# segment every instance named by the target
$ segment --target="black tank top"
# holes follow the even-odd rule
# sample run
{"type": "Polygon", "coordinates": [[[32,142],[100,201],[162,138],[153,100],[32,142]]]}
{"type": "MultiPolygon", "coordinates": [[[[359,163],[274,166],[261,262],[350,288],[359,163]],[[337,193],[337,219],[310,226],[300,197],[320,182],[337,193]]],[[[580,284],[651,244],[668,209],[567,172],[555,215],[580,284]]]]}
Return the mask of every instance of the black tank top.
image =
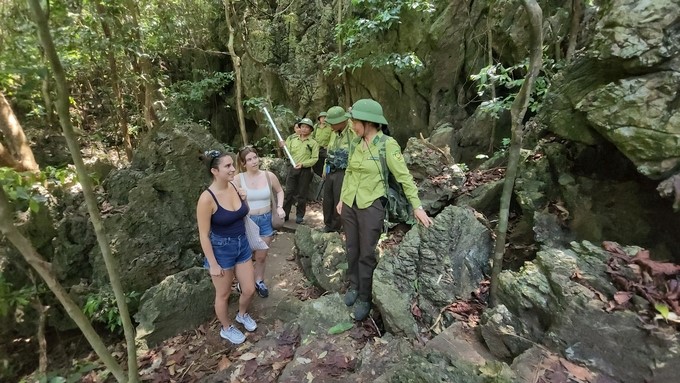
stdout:
{"type": "Polygon", "coordinates": [[[224,209],[219,203],[214,193],[208,188],[207,190],[213,198],[217,206],[217,210],[211,215],[211,225],[210,230],[215,234],[222,237],[236,237],[245,234],[245,226],[243,218],[249,213],[249,206],[239,197],[241,201],[241,206],[235,211],[224,209]]]}

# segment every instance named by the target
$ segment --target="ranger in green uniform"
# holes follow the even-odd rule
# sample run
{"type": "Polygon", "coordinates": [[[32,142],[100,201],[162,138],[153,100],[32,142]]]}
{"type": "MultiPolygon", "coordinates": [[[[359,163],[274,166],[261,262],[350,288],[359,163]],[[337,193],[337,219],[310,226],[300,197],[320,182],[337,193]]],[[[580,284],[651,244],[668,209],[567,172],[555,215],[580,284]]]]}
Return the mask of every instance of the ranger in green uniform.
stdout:
{"type": "MultiPolygon", "coordinates": [[[[362,99],[353,105],[349,116],[352,120],[353,130],[359,138],[350,156],[342,187],[340,201],[336,208],[341,217],[346,237],[346,246],[348,262],[348,274],[350,285],[344,299],[346,306],[354,306],[354,320],[364,320],[371,310],[372,286],[373,271],[377,265],[376,247],[383,228],[383,221],[385,217],[385,193],[387,180],[383,177],[378,145],[381,141],[388,124],[380,104],[374,100],[362,99]]],[[[433,222],[425,212],[418,197],[417,188],[402,156],[401,150],[395,139],[388,137],[384,142],[388,170],[402,186],[405,194],[414,210],[414,215],[417,221],[428,228],[433,222]]]]}
{"type": "Polygon", "coordinates": [[[336,206],[340,200],[340,195],[346,168],[347,169],[351,143],[356,140],[356,135],[352,129],[352,126],[348,116],[343,108],[339,106],[335,106],[328,109],[326,121],[331,125],[332,132],[328,148],[324,174],[324,193],[323,198],[324,232],[340,231],[341,227],[341,220],[339,215],[336,211],[336,206]]]}
{"type": "Polygon", "coordinates": [[[313,175],[312,168],[318,160],[319,154],[319,145],[310,135],[313,129],[313,123],[309,118],[305,118],[296,123],[296,134],[289,135],[285,141],[278,142],[281,147],[286,146],[290,152],[296,164],[295,168],[289,168],[286,180],[286,186],[283,207],[285,214],[285,220],[289,219],[290,211],[294,202],[296,202],[296,223],[301,224],[305,215],[308,191],[313,175]]]}
{"type": "Polygon", "coordinates": [[[314,171],[317,175],[322,176],[324,164],[327,154],[327,150],[332,133],[331,127],[327,121],[327,112],[320,112],[317,120],[317,124],[314,126],[314,130],[311,137],[319,144],[319,160],[313,168],[314,171]]]}

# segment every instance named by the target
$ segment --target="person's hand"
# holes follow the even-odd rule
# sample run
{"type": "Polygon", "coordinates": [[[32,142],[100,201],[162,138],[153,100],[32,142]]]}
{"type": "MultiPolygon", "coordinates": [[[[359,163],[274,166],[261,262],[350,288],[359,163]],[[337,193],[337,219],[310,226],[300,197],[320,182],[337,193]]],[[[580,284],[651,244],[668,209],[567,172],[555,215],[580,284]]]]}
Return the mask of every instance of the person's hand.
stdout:
{"type": "Polygon", "coordinates": [[[302,168],[302,164],[300,163],[299,163],[295,165],[295,169],[300,169],[302,168]]]}
{"type": "Polygon", "coordinates": [[[247,195],[247,191],[245,189],[241,188],[237,188],[237,191],[239,195],[242,199],[246,199],[247,195]]]}
{"type": "Polygon", "coordinates": [[[209,271],[211,276],[216,276],[214,277],[222,276],[223,274],[223,270],[220,266],[216,264],[217,265],[210,265],[209,271]]]}
{"type": "Polygon", "coordinates": [[[339,216],[340,214],[341,216],[342,208],[342,204],[343,204],[341,200],[336,206],[336,210],[339,216]]]}
{"type": "Polygon", "coordinates": [[[281,140],[278,142],[279,146],[279,147],[283,148],[285,145],[285,141],[281,140]]]}
{"type": "Polygon", "coordinates": [[[414,212],[414,215],[417,221],[419,222],[427,228],[431,226],[433,223],[432,219],[430,218],[422,207],[418,207],[414,212]]]}
{"type": "Polygon", "coordinates": [[[279,217],[279,218],[283,219],[285,216],[285,212],[283,208],[282,207],[278,207],[277,209],[277,213],[279,217]]]}

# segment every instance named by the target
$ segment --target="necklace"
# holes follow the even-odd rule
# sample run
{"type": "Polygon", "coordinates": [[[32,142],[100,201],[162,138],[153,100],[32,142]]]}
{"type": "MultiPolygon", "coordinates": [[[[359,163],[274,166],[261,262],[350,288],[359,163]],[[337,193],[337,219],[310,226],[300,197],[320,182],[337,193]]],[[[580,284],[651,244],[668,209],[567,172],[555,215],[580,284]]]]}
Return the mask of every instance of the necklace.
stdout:
{"type": "Polygon", "coordinates": [[[261,172],[259,169],[255,175],[250,175],[249,180],[248,178],[247,182],[251,188],[254,188],[255,185],[256,187],[257,181],[261,173],[261,172]]]}

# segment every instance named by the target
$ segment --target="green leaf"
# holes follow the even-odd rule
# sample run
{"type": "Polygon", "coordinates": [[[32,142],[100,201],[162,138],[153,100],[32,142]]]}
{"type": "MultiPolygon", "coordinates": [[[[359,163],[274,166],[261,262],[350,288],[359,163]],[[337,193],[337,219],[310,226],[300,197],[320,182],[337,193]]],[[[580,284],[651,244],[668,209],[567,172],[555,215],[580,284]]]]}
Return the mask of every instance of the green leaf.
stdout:
{"type": "Polygon", "coordinates": [[[31,212],[36,213],[39,211],[40,206],[38,202],[34,199],[32,197],[29,201],[29,210],[30,208],[31,212]]]}
{"type": "Polygon", "coordinates": [[[662,303],[656,303],[655,302],[654,307],[665,320],[668,320],[670,312],[669,308],[666,304],[662,303]]]}
{"type": "Polygon", "coordinates": [[[334,335],[340,334],[350,329],[354,326],[352,322],[342,322],[330,328],[328,331],[329,334],[334,335]]]}

